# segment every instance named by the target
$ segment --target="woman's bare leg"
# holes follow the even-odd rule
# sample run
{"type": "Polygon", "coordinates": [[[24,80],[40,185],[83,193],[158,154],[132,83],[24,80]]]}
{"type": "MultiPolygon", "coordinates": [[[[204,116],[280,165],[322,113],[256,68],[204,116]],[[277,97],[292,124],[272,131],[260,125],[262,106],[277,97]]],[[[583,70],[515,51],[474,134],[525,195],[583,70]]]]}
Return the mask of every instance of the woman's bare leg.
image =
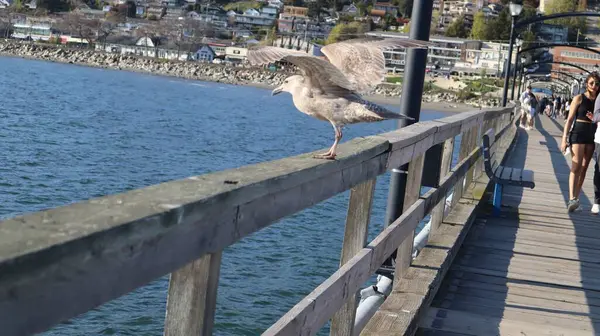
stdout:
{"type": "Polygon", "coordinates": [[[578,192],[579,178],[580,175],[585,153],[585,144],[571,144],[572,154],[572,163],[569,178],[569,200],[577,198],[579,194],[578,192]]]}
{"type": "Polygon", "coordinates": [[[578,199],[581,191],[586,175],[587,170],[591,161],[594,151],[596,145],[589,144],[584,145],[580,145],[584,147],[583,158],[580,169],[579,177],[574,194],[575,194],[578,199]]]}

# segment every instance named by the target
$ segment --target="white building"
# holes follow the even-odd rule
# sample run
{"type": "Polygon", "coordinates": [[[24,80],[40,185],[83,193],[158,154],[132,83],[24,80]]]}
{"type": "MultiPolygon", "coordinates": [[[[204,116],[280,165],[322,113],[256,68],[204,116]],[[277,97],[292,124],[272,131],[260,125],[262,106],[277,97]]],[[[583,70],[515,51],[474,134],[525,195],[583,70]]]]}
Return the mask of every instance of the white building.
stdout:
{"type": "MultiPolygon", "coordinates": [[[[508,44],[504,43],[486,42],[473,40],[436,36],[432,36],[429,40],[435,44],[428,49],[428,68],[446,72],[462,74],[474,74],[479,75],[483,69],[489,75],[495,76],[502,73],[508,56],[508,44]]],[[[398,49],[394,50],[389,50],[384,52],[387,70],[395,72],[403,71],[405,63],[405,49],[398,49]]],[[[400,38],[408,38],[408,34],[388,32],[371,32],[366,35],[374,36],[400,38]]],[[[513,65],[516,58],[516,52],[513,52],[513,65]]]]}
{"type": "Polygon", "coordinates": [[[225,49],[225,60],[237,63],[241,63],[246,61],[247,53],[248,49],[246,48],[231,46],[227,46],[225,49]]]}
{"type": "Polygon", "coordinates": [[[31,39],[36,41],[40,40],[44,41],[48,41],[52,37],[51,24],[42,22],[31,22],[30,23],[28,19],[26,23],[13,23],[13,32],[11,36],[12,38],[21,39],[31,39]]]}

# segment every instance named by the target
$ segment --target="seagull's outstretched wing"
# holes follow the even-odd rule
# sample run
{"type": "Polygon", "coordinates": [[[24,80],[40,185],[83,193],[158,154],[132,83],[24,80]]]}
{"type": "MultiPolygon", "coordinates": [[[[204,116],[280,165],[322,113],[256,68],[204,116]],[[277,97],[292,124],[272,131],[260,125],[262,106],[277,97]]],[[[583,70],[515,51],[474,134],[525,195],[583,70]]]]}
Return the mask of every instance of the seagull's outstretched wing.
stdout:
{"type": "Polygon", "coordinates": [[[270,46],[259,46],[248,49],[247,60],[253,65],[259,65],[266,64],[281,60],[287,61],[295,65],[302,71],[304,76],[309,82],[309,87],[313,90],[325,95],[330,95],[343,96],[355,90],[354,86],[339,69],[329,62],[323,59],[309,55],[305,52],[270,46]]]}
{"type": "Polygon", "coordinates": [[[302,55],[306,56],[307,53],[291,49],[288,49],[271,46],[251,46],[248,50],[247,56],[247,60],[253,65],[262,65],[272,63],[280,60],[286,56],[293,55],[302,55]]]}
{"type": "Polygon", "coordinates": [[[339,42],[325,46],[320,51],[326,55],[329,61],[338,68],[354,86],[357,91],[361,92],[365,92],[382,82],[386,73],[385,66],[385,61],[383,50],[397,48],[425,48],[433,44],[430,42],[404,38],[388,38],[366,37],[339,42]]]}

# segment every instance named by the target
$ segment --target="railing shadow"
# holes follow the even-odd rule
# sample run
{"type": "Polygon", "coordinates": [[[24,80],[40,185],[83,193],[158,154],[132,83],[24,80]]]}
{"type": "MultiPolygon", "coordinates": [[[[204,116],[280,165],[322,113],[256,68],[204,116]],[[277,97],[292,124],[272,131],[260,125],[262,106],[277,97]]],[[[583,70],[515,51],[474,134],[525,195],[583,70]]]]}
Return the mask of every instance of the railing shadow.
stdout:
{"type": "MultiPolygon", "coordinates": [[[[542,325],[542,318],[550,320],[559,314],[570,319],[590,318],[593,334],[600,334],[600,324],[596,324],[592,317],[600,315],[600,281],[596,279],[600,272],[599,259],[594,256],[594,245],[600,244],[599,234],[589,235],[600,230],[592,225],[593,217],[588,212],[594,200],[588,197],[593,187],[586,181],[580,198],[581,209],[573,213],[567,213],[566,204],[569,198],[568,180],[570,169],[570,158],[563,155],[560,149],[560,142],[563,126],[555,120],[542,122],[541,118],[548,117],[537,115],[535,125],[539,135],[518,128],[517,137],[504,165],[514,168],[535,170],[536,189],[526,191],[519,187],[505,187],[502,212],[499,217],[491,217],[491,205],[484,207],[461,249],[450,272],[432,306],[460,313],[483,315],[492,317],[487,321],[496,325],[486,325],[485,331],[500,335],[502,319],[513,319],[542,325]],[[568,255],[563,254],[568,248],[543,244],[536,245],[536,241],[524,241],[524,235],[531,236],[553,232],[558,239],[575,242],[568,255]],[[552,163],[545,170],[535,163],[537,157],[544,157],[552,163]],[[563,276],[571,271],[575,262],[579,265],[580,274],[568,279],[563,276]],[[551,293],[560,290],[571,298],[565,300],[553,299],[551,293]],[[524,264],[523,259],[545,257],[545,262],[555,265],[541,267],[541,259],[524,264]],[[539,272],[547,277],[537,279],[532,275],[534,267],[540,267],[539,272]],[[545,304],[537,299],[548,300],[559,300],[561,304],[545,304]],[[557,279],[548,279],[551,269],[557,269],[557,279]],[[524,294],[521,289],[532,285],[536,287],[528,294],[524,294]],[[559,188],[548,188],[548,181],[556,181],[559,188]],[[572,304],[578,304],[582,310],[565,308],[572,304]],[[545,298],[540,295],[541,290],[549,294],[545,298]],[[565,264],[564,274],[558,265],[565,264]],[[557,234],[565,229],[563,238],[557,234]],[[539,141],[539,146],[535,146],[531,141],[539,141]],[[568,225],[569,221],[573,224],[572,228],[568,225]],[[514,263],[513,258],[520,258],[514,263]]],[[[587,174],[594,174],[592,169],[587,174]]]]}

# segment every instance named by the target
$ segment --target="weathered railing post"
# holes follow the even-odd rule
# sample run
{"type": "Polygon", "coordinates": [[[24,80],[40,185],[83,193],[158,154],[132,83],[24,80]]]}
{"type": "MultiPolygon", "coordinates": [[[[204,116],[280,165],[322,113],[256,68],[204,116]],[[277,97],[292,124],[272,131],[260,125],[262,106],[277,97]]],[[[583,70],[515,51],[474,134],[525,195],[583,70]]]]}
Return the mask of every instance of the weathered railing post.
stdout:
{"type": "MultiPolygon", "coordinates": [[[[470,131],[467,148],[465,149],[467,152],[467,157],[478,145],[478,139],[480,138],[480,134],[481,124],[477,124],[477,125],[473,127],[470,131]]],[[[465,182],[463,188],[463,192],[468,189],[472,182],[476,172],[477,163],[480,162],[481,158],[479,158],[476,164],[471,167],[468,171],[465,177],[465,182]]]]}
{"type": "MultiPolygon", "coordinates": [[[[371,211],[373,196],[376,183],[376,179],[371,179],[351,189],[346,221],[343,243],[340,262],[340,268],[366,246],[368,234],[368,229],[371,211]]],[[[338,336],[353,336],[353,329],[356,312],[358,291],[356,291],[334,315],[331,322],[330,334],[338,336]]]]}
{"type": "Polygon", "coordinates": [[[171,273],[167,301],[166,315],[164,331],[164,336],[196,335],[205,336],[212,335],[215,313],[222,252],[208,254],[176,271],[171,273]]]}
{"type": "MultiPolygon", "coordinates": [[[[410,162],[407,178],[408,180],[405,195],[403,212],[405,211],[413,205],[420,197],[420,193],[424,159],[425,154],[422,154],[410,162]]],[[[412,259],[412,255],[414,236],[414,230],[407,236],[397,250],[396,264],[394,278],[394,284],[398,284],[400,279],[402,278],[410,266],[412,259]]]]}
{"type": "MultiPolygon", "coordinates": [[[[441,181],[448,173],[451,167],[454,150],[454,145],[455,139],[454,137],[445,141],[443,145],[442,156],[440,167],[440,173],[439,180],[441,181]]],[[[430,235],[435,233],[443,221],[446,203],[446,195],[438,202],[438,203],[432,211],[431,220],[430,235]]]]}
{"type": "MultiPolygon", "coordinates": [[[[468,156],[474,147],[474,140],[476,136],[477,126],[473,126],[462,134],[458,160],[459,162],[468,156]]],[[[460,179],[459,183],[456,184],[451,202],[452,206],[456,205],[462,197],[465,186],[465,181],[469,181],[469,173],[464,178],[460,179]]]]}

